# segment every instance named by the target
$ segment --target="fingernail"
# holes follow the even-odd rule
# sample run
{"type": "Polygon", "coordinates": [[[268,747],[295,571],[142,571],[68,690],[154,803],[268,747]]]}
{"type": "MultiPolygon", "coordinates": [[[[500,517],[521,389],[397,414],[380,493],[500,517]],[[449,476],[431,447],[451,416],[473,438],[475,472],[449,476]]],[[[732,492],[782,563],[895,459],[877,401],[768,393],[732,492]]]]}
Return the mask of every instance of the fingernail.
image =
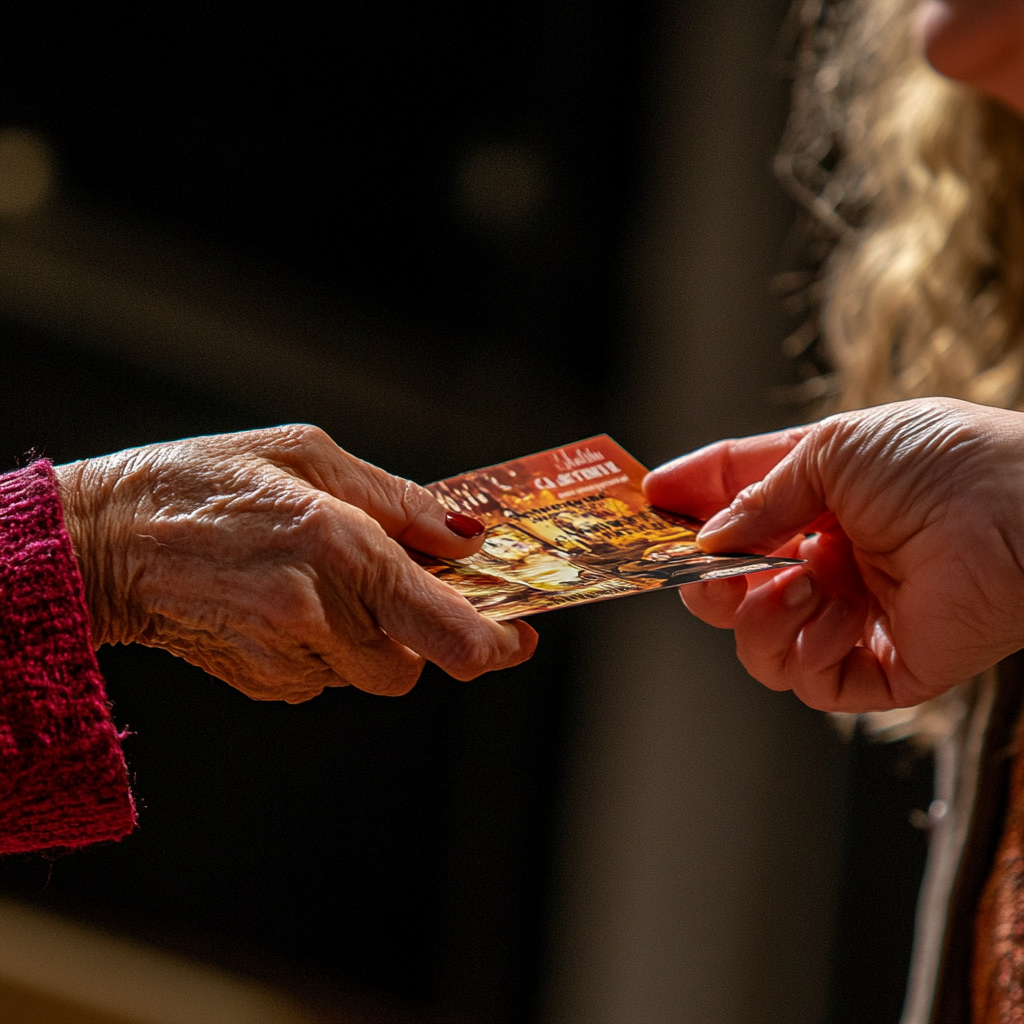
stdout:
{"type": "Polygon", "coordinates": [[[478,520],[463,514],[451,512],[446,512],[445,523],[448,529],[459,537],[470,539],[477,537],[485,532],[485,525],[478,520]]]}
{"type": "Polygon", "coordinates": [[[781,600],[784,606],[789,609],[795,609],[804,604],[813,596],[813,586],[810,579],[805,575],[800,575],[784,586],[781,596],[781,600]]]}

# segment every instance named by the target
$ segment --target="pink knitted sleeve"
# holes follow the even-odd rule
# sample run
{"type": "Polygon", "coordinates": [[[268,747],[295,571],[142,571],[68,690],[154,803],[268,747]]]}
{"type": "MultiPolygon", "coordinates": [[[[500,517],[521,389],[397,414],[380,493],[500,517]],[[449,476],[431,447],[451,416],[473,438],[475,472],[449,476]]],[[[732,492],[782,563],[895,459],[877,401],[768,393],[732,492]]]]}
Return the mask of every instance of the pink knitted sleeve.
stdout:
{"type": "Polygon", "coordinates": [[[89,639],[89,623],[80,573],[64,523],[52,465],[43,459],[22,470],[0,476],[0,853],[78,846],[99,840],[120,838],[132,830],[136,819],[118,734],[111,720],[103,683],[89,639]]]}

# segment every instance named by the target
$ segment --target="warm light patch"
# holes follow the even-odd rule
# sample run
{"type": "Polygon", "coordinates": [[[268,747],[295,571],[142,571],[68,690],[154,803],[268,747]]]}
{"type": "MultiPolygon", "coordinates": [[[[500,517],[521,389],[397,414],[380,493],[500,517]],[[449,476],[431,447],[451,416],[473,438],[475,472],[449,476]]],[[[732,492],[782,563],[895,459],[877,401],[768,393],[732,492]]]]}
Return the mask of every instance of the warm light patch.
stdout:
{"type": "Polygon", "coordinates": [[[0,217],[14,218],[26,216],[40,209],[47,201],[53,188],[55,175],[53,155],[49,146],[37,133],[21,128],[10,127],[0,130],[0,217]]]}

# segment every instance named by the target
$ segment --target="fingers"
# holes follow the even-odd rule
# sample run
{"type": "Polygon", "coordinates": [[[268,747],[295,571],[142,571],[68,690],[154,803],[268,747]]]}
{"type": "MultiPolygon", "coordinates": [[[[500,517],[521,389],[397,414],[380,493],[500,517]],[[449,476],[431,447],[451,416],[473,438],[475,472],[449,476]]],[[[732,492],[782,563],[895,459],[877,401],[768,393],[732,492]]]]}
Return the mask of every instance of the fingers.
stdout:
{"type": "Polygon", "coordinates": [[[834,677],[863,634],[866,604],[853,596],[836,595],[830,599],[824,594],[819,580],[801,566],[780,574],[769,584],[750,592],[735,616],[737,655],[749,673],[773,690],[794,690],[801,699],[815,707],[832,706],[838,686],[834,677]]]}
{"type": "Polygon", "coordinates": [[[467,516],[452,516],[426,489],[361,461],[343,451],[319,428],[296,426],[277,429],[255,446],[260,455],[316,489],[316,496],[307,503],[312,512],[303,517],[302,538],[296,541],[324,584],[320,597],[327,619],[309,647],[342,681],[372,693],[395,695],[409,692],[419,677],[425,659],[431,661],[456,678],[465,680],[527,660],[536,648],[537,634],[524,623],[498,623],[481,617],[466,600],[413,562],[401,545],[441,557],[462,558],[481,548],[483,525],[467,516]]]}
{"type": "Polygon", "coordinates": [[[388,535],[406,547],[440,558],[459,559],[479,551],[484,539],[484,524],[471,516],[446,509],[423,487],[410,481],[393,476],[361,462],[357,467],[353,467],[355,474],[368,477],[365,504],[358,505],[380,523],[388,535]]]}
{"type": "Polygon", "coordinates": [[[462,557],[481,547],[480,526],[466,516],[454,521],[426,490],[351,457],[315,427],[295,426],[184,441],[140,451],[148,474],[143,482],[145,530],[137,530],[131,554],[132,639],[171,650],[258,699],[307,700],[328,686],[352,685],[374,693],[398,695],[414,687],[427,658],[461,680],[520,663],[532,655],[538,637],[528,625],[485,620],[461,596],[414,563],[402,544],[444,557],[462,557]]]}
{"type": "Polygon", "coordinates": [[[425,662],[424,658],[384,632],[363,608],[348,602],[335,600],[332,608],[330,599],[325,597],[324,602],[327,613],[328,634],[315,645],[317,658],[332,671],[338,680],[331,685],[351,685],[363,691],[383,696],[403,696],[417,684],[425,662]]]}
{"type": "Polygon", "coordinates": [[[387,535],[407,547],[436,557],[456,559],[466,557],[478,551],[483,543],[484,526],[470,516],[451,514],[423,487],[356,458],[336,445],[324,431],[307,424],[283,428],[285,441],[267,452],[268,457],[285,466],[319,489],[364,511],[381,525],[387,535]]]}
{"type": "Polygon", "coordinates": [[[538,640],[536,632],[522,621],[496,623],[483,618],[459,595],[410,561],[412,574],[420,578],[396,580],[395,601],[385,600],[367,608],[369,616],[357,644],[350,643],[356,631],[348,628],[346,642],[329,646],[321,656],[345,682],[372,694],[400,697],[411,690],[419,678],[425,660],[432,662],[453,677],[466,682],[488,672],[518,665],[532,657],[538,640]]]}
{"type": "Polygon", "coordinates": [[[768,553],[780,547],[795,535],[832,521],[818,470],[815,429],[811,428],[794,448],[779,461],[762,480],[756,481],[739,492],[728,507],[718,512],[704,525],[697,538],[700,548],[710,552],[747,551],[757,553],[768,553]]]}
{"type": "Polygon", "coordinates": [[[480,616],[465,598],[415,564],[402,553],[405,563],[400,566],[395,583],[395,600],[379,601],[373,611],[381,628],[392,638],[433,663],[456,679],[468,681],[488,672],[515,666],[529,659],[534,652],[538,638],[536,632],[523,621],[497,622],[480,616]]]}
{"type": "Polygon", "coordinates": [[[710,625],[720,628],[733,628],[735,621],[735,615],[747,592],[747,582],[742,576],[685,585],[680,588],[680,596],[684,604],[690,612],[710,625]]]}
{"type": "MultiPolygon", "coordinates": [[[[389,643],[436,664],[458,680],[470,680],[486,672],[516,665],[532,656],[538,636],[525,622],[499,623],[481,617],[464,598],[419,567],[397,545],[383,552],[373,543],[365,558],[371,582],[360,593],[366,609],[388,642],[377,639],[364,623],[356,630],[364,637],[359,665],[346,669],[343,675],[357,687],[375,692],[404,693],[413,685],[420,671],[402,663],[389,643]]],[[[302,436],[298,449],[309,462],[304,474],[335,498],[366,513],[394,542],[440,558],[463,558],[481,549],[484,526],[470,516],[453,514],[442,506],[425,488],[352,457],[316,428],[297,428],[302,436]]],[[[339,534],[349,539],[347,529],[339,534]]]]}
{"type": "Polygon", "coordinates": [[[430,660],[457,679],[468,680],[485,673],[518,664],[532,656],[538,638],[526,623],[495,622],[481,616],[459,593],[422,569],[362,511],[324,495],[312,543],[317,552],[314,560],[332,592],[322,598],[329,609],[328,648],[320,654],[350,683],[369,692],[392,694],[407,692],[414,683],[423,659],[430,660]]]}
{"type": "Polygon", "coordinates": [[[802,541],[799,554],[808,559],[807,565],[785,570],[757,588],[750,588],[733,616],[739,658],[750,674],[773,690],[792,690],[807,705],[821,710],[854,712],[885,709],[918,702],[923,689],[895,653],[886,622],[876,605],[873,611],[848,540],[839,530],[802,541]]]}
{"type": "Polygon", "coordinates": [[[891,645],[885,645],[881,656],[877,645],[861,646],[858,642],[865,633],[865,601],[838,597],[825,601],[815,581],[800,569],[790,571],[796,576],[752,592],[736,615],[737,653],[748,672],[773,690],[792,690],[801,701],[813,708],[825,711],[860,712],[906,706],[920,701],[923,688],[895,655],[891,645]]]}
{"type": "MultiPolygon", "coordinates": [[[[735,614],[749,590],[770,584],[775,573],[761,572],[745,576],[740,576],[700,583],[686,584],[680,588],[681,599],[689,611],[709,624],[718,628],[733,628],[735,624],[735,614]]],[[[772,553],[778,557],[799,559],[805,557],[804,548],[811,542],[802,536],[797,536],[772,553]]]]}
{"type": "Polygon", "coordinates": [[[648,474],[643,483],[645,495],[652,505],[705,520],[730,503],[742,489],[761,479],[800,442],[810,428],[800,427],[736,440],[721,441],[667,463],[648,474]]]}

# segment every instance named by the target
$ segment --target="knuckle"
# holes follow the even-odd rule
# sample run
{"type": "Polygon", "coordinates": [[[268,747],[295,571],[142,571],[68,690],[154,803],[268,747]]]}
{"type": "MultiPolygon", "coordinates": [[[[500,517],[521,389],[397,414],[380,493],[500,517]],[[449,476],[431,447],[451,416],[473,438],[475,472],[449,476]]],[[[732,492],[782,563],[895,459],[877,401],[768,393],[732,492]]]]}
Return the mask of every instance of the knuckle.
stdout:
{"type": "Polygon", "coordinates": [[[343,646],[336,649],[329,660],[332,665],[343,664],[346,680],[358,689],[383,696],[400,696],[410,691],[419,679],[425,660],[394,641],[375,624],[369,620],[357,635],[349,636],[343,646]]]}
{"type": "Polygon", "coordinates": [[[457,628],[450,631],[445,651],[445,661],[441,667],[452,676],[461,680],[467,681],[496,668],[500,666],[500,658],[496,643],[480,629],[457,628]]]}
{"type": "Polygon", "coordinates": [[[388,561],[381,549],[386,535],[379,524],[363,511],[353,506],[344,506],[324,491],[306,491],[296,497],[289,528],[291,542],[310,562],[320,565],[324,559],[340,560],[349,571],[388,561]]]}
{"type": "Polygon", "coordinates": [[[409,557],[398,543],[387,536],[382,527],[373,520],[368,520],[365,531],[360,538],[350,537],[350,546],[346,561],[346,571],[349,575],[352,587],[369,610],[377,614],[385,610],[404,607],[408,599],[408,568],[405,564],[409,557]]]}
{"type": "Polygon", "coordinates": [[[756,481],[739,491],[732,503],[733,512],[763,512],[767,506],[765,489],[761,481],[756,481]]]}
{"type": "Polygon", "coordinates": [[[294,529],[299,537],[312,533],[317,533],[328,524],[336,515],[326,494],[320,491],[307,491],[289,496],[288,500],[292,506],[293,517],[292,521],[294,529]]]}
{"type": "Polygon", "coordinates": [[[420,678],[422,671],[422,662],[395,667],[384,676],[377,692],[390,696],[401,696],[412,690],[420,678]]]}
{"type": "Polygon", "coordinates": [[[750,676],[768,688],[775,691],[784,691],[793,688],[786,677],[784,659],[766,658],[761,650],[755,645],[747,644],[737,638],[736,650],[738,659],[750,676]]]}
{"type": "Polygon", "coordinates": [[[268,587],[259,601],[258,610],[261,617],[277,636],[307,638],[322,634],[325,629],[325,614],[323,604],[317,592],[316,585],[310,571],[303,566],[295,565],[275,574],[272,586],[268,587]]]}
{"type": "Polygon", "coordinates": [[[293,681],[284,673],[272,666],[265,666],[257,668],[250,666],[248,671],[237,671],[223,674],[221,678],[253,700],[264,701],[285,700],[289,698],[294,690],[293,681]]]}
{"type": "Polygon", "coordinates": [[[398,490],[398,502],[403,516],[408,520],[412,520],[425,513],[433,512],[439,506],[436,500],[425,488],[410,480],[403,478],[392,478],[398,490]]]}
{"type": "Polygon", "coordinates": [[[742,449],[740,442],[736,439],[729,439],[723,442],[723,451],[724,457],[721,462],[720,469],[722,480],[722,491],[727,494],[737,494],[742,488],[742,477],[740,467],[742,463],[741,453],[742,449]]]}
{"type": "Polygon", "coordinates": [[[365,471],[365,486],[373,495],[375,501],[370,502],[391,510],[398,520],[407,521],[414,519],[434,500],[424,488],[408,479],[396,476],[378,468],[364,464],[360,464],[365,471]]]}
{"type": "Polygon", "coordinates": [[[296,445],[305,448],[319,448],[327,444],[333,443],[327,433],[321,428],[315,425],[307,423],[288,424],[280,429],[285,431],[287,436],[291,438],[296,445]]]}
{"type": "Polygon", "coordinates": [[[330,437],[322,428],[308,423],[293,423],[271,428],[263,432],[262,440],[264,449],[273,459],[275,455],[289,463],[294,461],[299,463],[316,462],[323,457],[339,450],[330,437]]]}
{"type": "Polygon", "coordinates": [[[276,661],[263,666],[261,671],[249,673],[244,685],[234,684],[253,699],[267,701],[279,701],[294,704],[305,702],[319,695],[328,686],[346,684],[327,667],[304,661],[297,663],[276,661]]]}

